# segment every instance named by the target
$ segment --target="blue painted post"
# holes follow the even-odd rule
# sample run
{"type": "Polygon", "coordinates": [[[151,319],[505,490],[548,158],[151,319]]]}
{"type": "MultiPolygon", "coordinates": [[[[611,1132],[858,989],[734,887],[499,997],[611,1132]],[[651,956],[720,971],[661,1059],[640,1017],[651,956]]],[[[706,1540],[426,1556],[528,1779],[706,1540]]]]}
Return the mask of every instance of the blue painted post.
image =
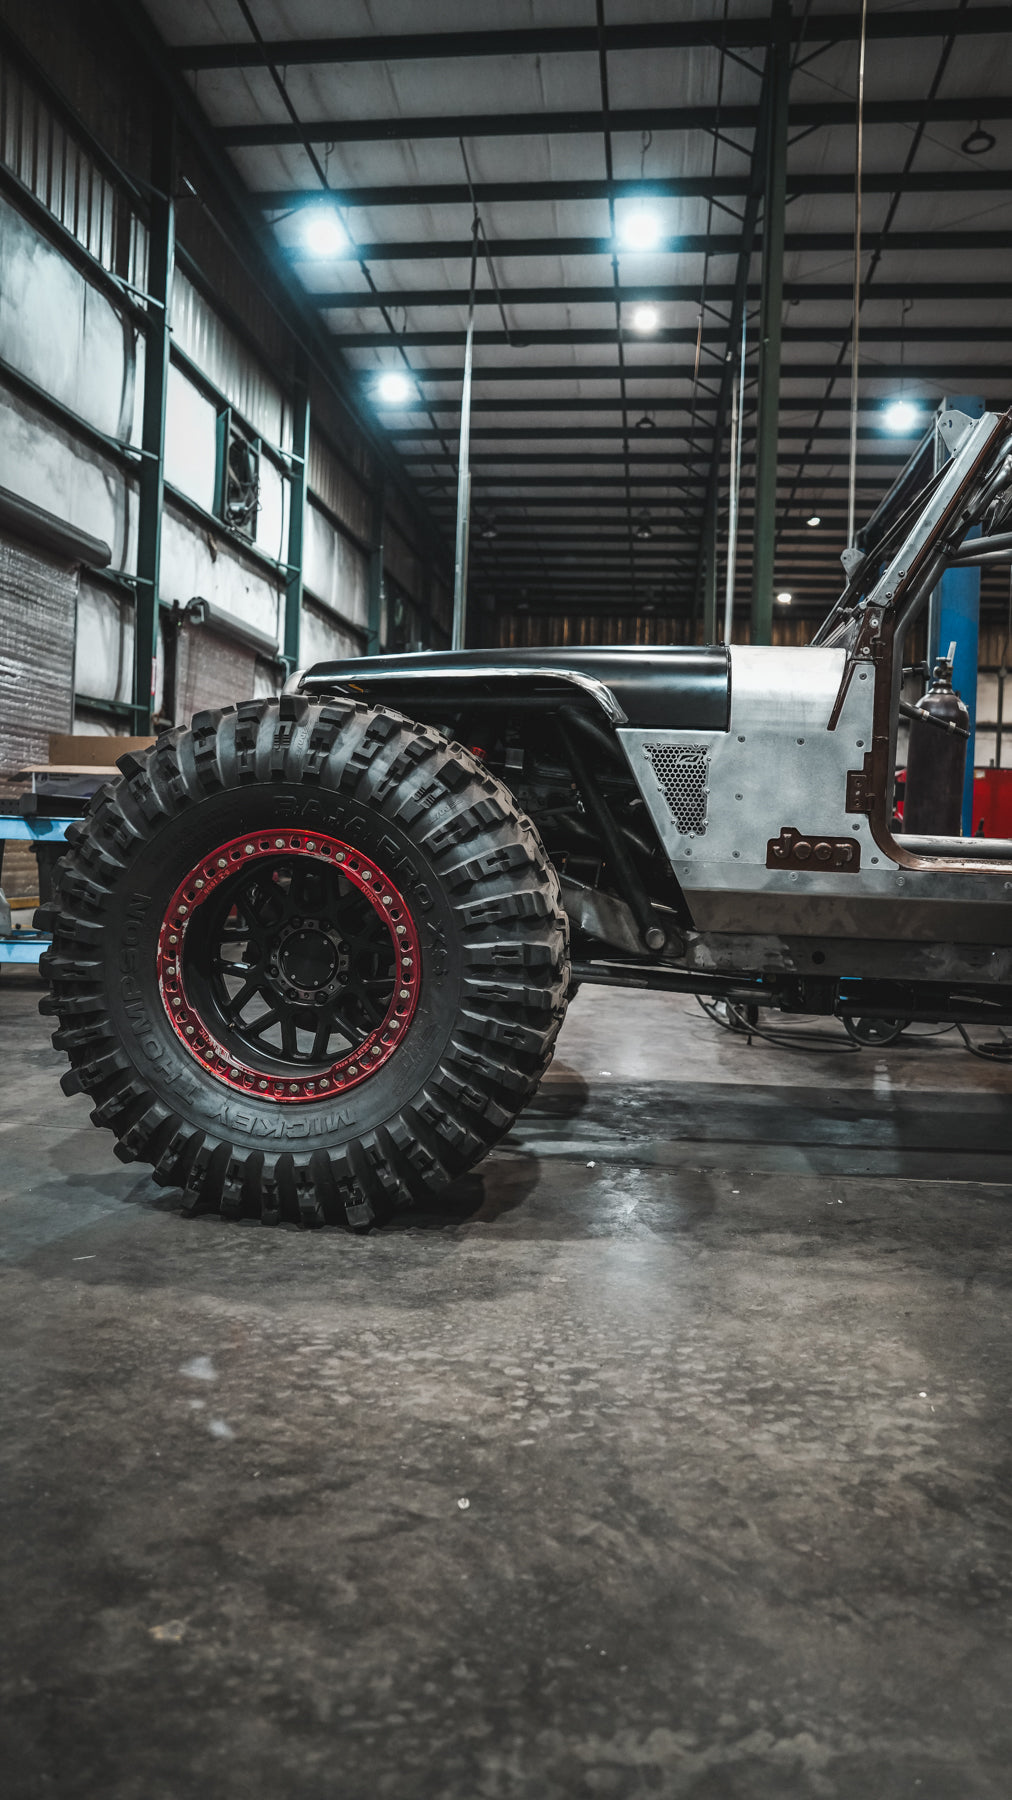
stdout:
{"type": "MultiPolygon", "coordinates": [[[[980,568],[960,568],[946,570],[932,598],[929,626],[928,658],[932,665],[937,657],[946,655],[952,642],[956,644],[952,684],[970,713],[970,728],[964,789],[962,828],[964,835],[973,835],[973,804],[974,758],[979,636],[980,568]]],[[[975,396],[946,396],[942,410],[955,410],[979,419],[985,409],[983,399],[975,396]]],[[[979,535],[978,527],[969,535],[979,535]]]]}

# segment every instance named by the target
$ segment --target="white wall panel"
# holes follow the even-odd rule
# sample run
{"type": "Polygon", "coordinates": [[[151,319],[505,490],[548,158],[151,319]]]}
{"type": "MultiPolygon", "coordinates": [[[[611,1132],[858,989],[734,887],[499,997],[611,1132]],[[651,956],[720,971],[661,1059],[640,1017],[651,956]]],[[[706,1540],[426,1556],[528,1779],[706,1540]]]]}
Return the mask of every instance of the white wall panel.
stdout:
{"type": "Polygon", "coordinates": [[[78,598],[76,648],[74,684],[76,693],[110,701],[127,702],[131,701],[134,646],[134,610],[132,601],[128,596],[115,594],[89,585],[86,579],[82,582],[78,598]]]}
{"type": "Polygon", "coordinates": [[[290,412],[285,403],[281,387],[226,326],[205,299],[177,268],[174,277],[172,300],[172,323],[175,342],[260,433],[277,445],[290,448],[290,412]]]}
{"type": "Polygon", "coordinates": [[[311,593],[338,612],[351,623],[366,628],[368,617],[368,558],[335,528],[311,502],[307,507],[304,552],[304,581],[311,593]]]}
{"type": "Polygon", "coordinates": [[[256,544],[264,553],[279,561],[284,561],[287,553],[286,523],[287,519],[287,483],[277,466],[265,456],[261,455],[259,469],[260,490],[258,511],[256,517],[256,544]]]}
{"type": "Polygon", "coordinates": [[[0,197],[0,356],[34,383],[106,434],[125,440],[134,426],[137,368],[136,335],[132,326],[10,203],[0,197]]]}
{"type": "Polygon", "coordinates": [[[264,576],[219,544],[214,552],[206,534],[183,521],[167,506],[163,515],[161,573],[161,598],[168,602],[176,600],[183,604],[195,596],[204,598],[278,641],[279,617],[279,596],[277,588],[264,576]]]}
{"type": "Polygon", "coordinates": [[[216,409],[178,367],[169,366],[167,389],[164,474],[167,481],[209,512],[214,508],[216,461],[216,409]]]}
{"type": "Polygon", "coordinates": [[[300,652],[299,658],[300,666],[307,667],[318,661],[356,657],[362,653],[362,643],[351,632],[342,627],[340,623],[310,601],[305,601],[302,612],[300,652]]]}
{"type": "Polygon", "coordinates": [[[113,566],[130,572],[134,569],[136,500],[132,489],[126,485],[123,471],[97,453],[81,447],[70,436],[11,395],[0,392],[0,485],[111,545],[113,566]]]}

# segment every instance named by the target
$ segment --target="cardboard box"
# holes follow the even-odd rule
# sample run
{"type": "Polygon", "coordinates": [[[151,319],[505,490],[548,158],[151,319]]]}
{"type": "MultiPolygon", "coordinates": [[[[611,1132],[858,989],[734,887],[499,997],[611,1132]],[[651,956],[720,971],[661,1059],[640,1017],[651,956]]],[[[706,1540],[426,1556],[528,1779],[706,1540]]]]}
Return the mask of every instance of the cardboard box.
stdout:
{"type": "Polygon", "coordinates": [[[69,768],[97,767],[110,768],[114,766],[118,757],[129,751],[139,751],[147,748],[155,742],[154,736],[116,736],[53,733],[49,735],[49,759],[51,764],[69,768]]]}

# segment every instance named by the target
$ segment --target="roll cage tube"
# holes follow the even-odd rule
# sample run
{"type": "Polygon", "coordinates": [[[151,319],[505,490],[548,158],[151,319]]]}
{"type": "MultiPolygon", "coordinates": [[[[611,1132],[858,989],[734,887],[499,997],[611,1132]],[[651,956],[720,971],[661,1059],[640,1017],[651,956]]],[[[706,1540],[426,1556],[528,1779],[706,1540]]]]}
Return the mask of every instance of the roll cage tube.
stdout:
{"type": "Polygon", "coordinates": [[[943,416],[938,425],[952,447],[951,458],[894,525],[859,562],[849,564],[850,581],[813,642],[846,650],[846,664],[827,728],[835,729],[856,668],[871,663],[875,674],[873,738],[860,770],[851,771],[848,781],[848,811],[867,813],[876,843],[895,862],[912,868],[980,869],[981,859],[916,855],[891,832],[891,789],[902,688],[902,649],[908,631],[947,566],[982,553],[991,561],[1012,562],[1012,532],[967,541],[967,533],[984,520],[993,504],[1000,515],[1012,487],[1012,409],[1003,415],[987,414],[975,422],[956,412],[943,416]]]}

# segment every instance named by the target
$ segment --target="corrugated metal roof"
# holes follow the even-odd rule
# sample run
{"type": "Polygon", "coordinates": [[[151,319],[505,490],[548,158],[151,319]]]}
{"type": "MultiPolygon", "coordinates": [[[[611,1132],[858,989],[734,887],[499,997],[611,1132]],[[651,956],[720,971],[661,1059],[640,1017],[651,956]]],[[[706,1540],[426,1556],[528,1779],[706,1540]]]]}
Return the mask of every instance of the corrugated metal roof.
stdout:
{"type": "MultiPolygon", "coordinates": [[[[493,11],[456,0],[246,0],[275,68],[272,74],[236,0],[145,0],[150,13],[334,335],[353,378],[371,398],[378,370],[409,364],[419,383],[414,408],[375,407],[433,512],[451,527],[472,214],[467,175],[473,180],[509,335],[485,263],[480,263],[472,440],[474,481],[473,594],[496,609],[690,608],[695,598],[705,485],[716,461],[726,495],[728,417],[716,404],[755,142],[770,5],[746,0],[604,0],[609,116],[603,109],[594,0],[500,0],[493,11]],[[300,136],[305,133],[342,208],[358,255],[307,256],[302,205],[323,188],[300,136]],[[606,143],[610,131],[616,222],[643,203],[656,213],[663,242],[651,253],[618,250],[615,282],[606,143]],[[633,306],[645,298],[658,309],[659,331],[646,337],[632,329],[633,306]]],[[[868,510],[912,447],[883,430],[883,404],[902,391],[926,419],[942,396],[969,392],[998,407],[1012,399],[1012,44],[1010,7],[927,0],[902,8],[871,1],[867,60],[862,333],[858,504],[868,510]]],[[[816,0],[796,22],[788,174],[777,582],[818,611],[836,591],[845,529],[858,6],[816,0]]],[[[743,539],[738,594],[749,593],[752,388],[746,394],[743,539]]],[[[760,255],[749,252],[749,373],[754,378],[760,255]]]]}

